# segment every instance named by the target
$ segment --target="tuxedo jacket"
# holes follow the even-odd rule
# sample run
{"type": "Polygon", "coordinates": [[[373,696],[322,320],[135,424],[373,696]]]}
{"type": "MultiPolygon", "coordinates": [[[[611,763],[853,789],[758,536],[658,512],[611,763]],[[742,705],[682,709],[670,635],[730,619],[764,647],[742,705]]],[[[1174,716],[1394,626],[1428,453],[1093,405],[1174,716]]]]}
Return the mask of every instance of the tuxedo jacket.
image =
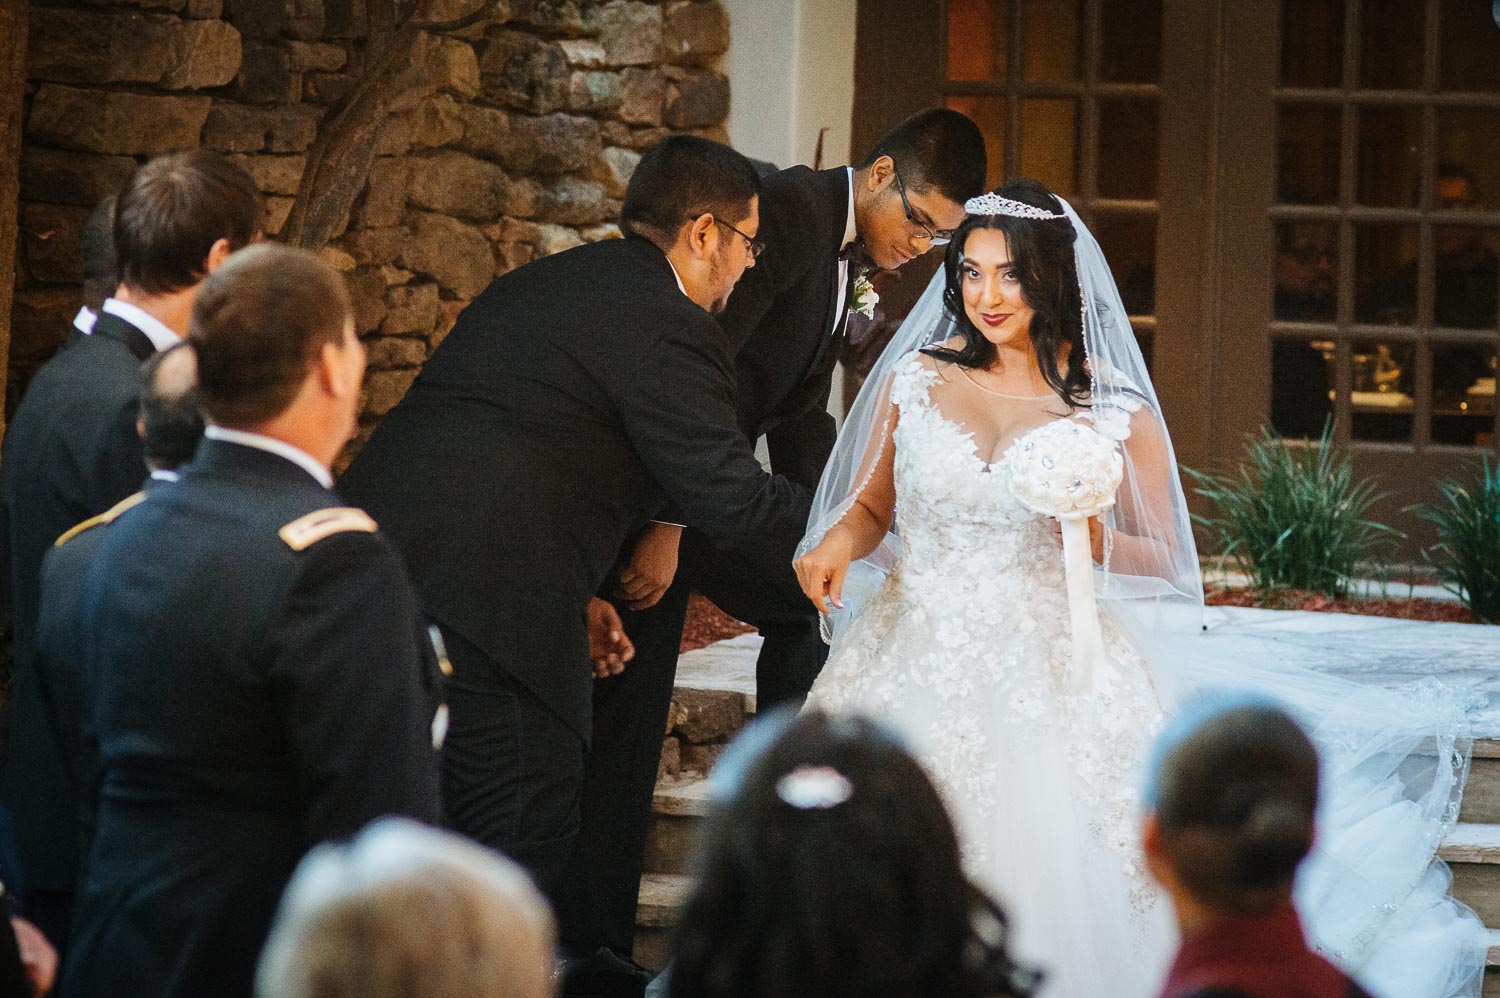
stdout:
{"type": "Polygon", "coordinates": [[[855,266],[849,266],[843,309],[838,308],[838,257],[848,221],[850,181],[846,167],[817,171],[799,165],[764,177],[759,204],[760,227],[758,237],[767,246],[755,265],[740,279],[720,320],[736,352],[737,406],[741,427],[751,443],[765,434],[774,469],[811,488],[817,484],[836,437],[835,421],[827,409],[838,342],[843,335],[855,266]]]}
{"type": "Polygon", "coordinates": [[[145,333],[114,314],[101,311],[92,335],[75,333],[32,379],[6,434],[0,457],[0,546],[5,562],[3,578],[13,642],[14,680],[6,702],[5,791],[13,810],[29,888],[71,890],[75,864],[67,849],[51,837],[46,813],[56,809],[51,790],[63,779],[37,692],[33,658],[42,558],[65,530],[110,508],[137,490],[146,472],[142,446],[136,427],[140,364],[155,351],[145,333]]]}
{"type": "Polygon", "coordinates": [[[205,439],[180,480],[121,513],[104,532],[83,581],[78,616],[97,747],[96,822],[79,892],[64,991],[70,995],[249,998],[254,968],[282,890],[305,851],[320,842],[348,837],[376,817],[395,813],[435,824],[441,818],[433,724],[440,684],[424,621],[395,551],[363,513],[348,508],[300,466],[280,456],[235,443],[205,439]]]}
{"type": "Polygon", "coordinates": [[[388,414],[342,478],[339,490],[370,512],[401,549],[427,613],[483,650],[490,659],[533,692],[587,740],[592,684],[584,622],[588,600],[597,592],[628,537],[667,509],[726,549],[753,537],[791,546],[804,530],[811,500],[808,491],[763,471],[736,422],[733,361],[723,332],[711,316],[681,293],[666,255],[646,240],[633,237],[576,247],[500,276],[465,309],[401,402],[388,414]]]}

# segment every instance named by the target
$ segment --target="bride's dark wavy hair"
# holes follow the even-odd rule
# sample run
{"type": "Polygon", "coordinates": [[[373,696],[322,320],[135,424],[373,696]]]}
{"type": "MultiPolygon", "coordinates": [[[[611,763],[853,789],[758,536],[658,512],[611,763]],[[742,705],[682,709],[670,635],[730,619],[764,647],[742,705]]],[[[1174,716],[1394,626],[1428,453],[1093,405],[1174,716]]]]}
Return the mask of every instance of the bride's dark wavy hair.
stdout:
{"type": "Polygon", "coordinates": [[[697,846],[696,886],[679,919],[669,979],[670,998],[1028,998],[1040,976],[1013,963],[1007,951],[1007,919],[997,904],[964,876],[954,827],[935,789],[921,767],[888,730],[869,719],[783,711],[758,720],[725,755],[715,778],[728,784],[728,798],[716,804],[697,846]],[[781,782],[790,774],[810,769],[825,779],[847,779],[848,797],[830,806],[793,806],[781,782]]]}
{"type": "MultiPolygon", "coordinates": [[[[1029,329],[1040,371],[1047,384],[1072,408],[1086,405],[1091,381],[1084,362],[1082,304],[1074,247],[1076,233],[1070,219],[1035,220],[1003,215],[970,215],[962,222],[948,246],[945,261],[944,304],[955,320],[965,345],[958,350],[939,345],[925,349],[930,355],[970,368],[986,368],[995,361],[996,349],[969,320],[964,307],[961,272],[968,235],[979,229],[995,229],[1005,234],[1025,302],[1035,312],[1029,329]],[[1060,369],[1058,356],[1068,346],[1066,369],[1060,369]]],[[[1063,214],[1062,204],[1042,183],[1028,178],[1015,178],[996,189],[998,195],[1054,213],[1063,214]]]]}

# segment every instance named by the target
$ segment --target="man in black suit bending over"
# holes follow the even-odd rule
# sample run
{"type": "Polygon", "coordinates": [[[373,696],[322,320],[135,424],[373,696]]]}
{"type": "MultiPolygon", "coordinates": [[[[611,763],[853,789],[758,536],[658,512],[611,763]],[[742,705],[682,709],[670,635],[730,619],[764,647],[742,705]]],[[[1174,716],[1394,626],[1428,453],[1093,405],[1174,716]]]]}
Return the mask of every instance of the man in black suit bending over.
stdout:
{"type": "MultiPolygon", "coordinates": [[[[578,828],[580,791],[591,734],[593,683],[589,628],[619,631],[609,604],[595,599],[625,542],[653,518],[692,524],[712,543],[731,550],[762,536],[789,545],[805,530],[809,491],[762,470],[736,420],[733,358],[725,334],[713,319],[757,254],[759,180],[747,159],[727,147],[687,135],[665,139],[644,155],[627,189],[621,217],[626,238],[577,247],[503,275],[468,306],[407,394],[383,422],[342,479],[341,490],[370,511],[404,553],[424,606],[442,630],[455,669],[447,688],[452,721],[444,756],[445,807],[453,827],[522,861],[550,894],[554,889],[578,828]]],[[[667,700],[656,696],[644,724],[663,731],[667,700]]]]}
{"type": "MultiPolygon", "coordinates": [[[[895,269],[945,241],[964,217],[963,202],[984,190],[986,157],[982,134],[974,123],[956,111],[930,109],[903,122],[879,141],[859,167],[814,171],[800,165],[764,177],[758,238],[767,247],[757,266],[744,277],[719,321],[736,351],[737,419],[748,444],[765,436],[774,472],[815,489],[837,432],[827,408],[832,376],[856,277],[862,268],[895,269]]],[[[655,524],[644,529],[621,573],[621,597],[640,612],[625,612],[624,627],[635,643],[636,659],[626,674],[600,683],[596,692],[595,753],[585,787],[583,828],[559,906],[564,940],[580,934],[616,949],[629,949],[660,733],[657,708],[633,706],[638,697],[670,697],[689,590],[702,592],[729,613],[758,627],[765,638],[756,673],[759,707],[803,700],[827,654],[814,613],[798,588],[791,564],[797,537],[761,535],[727,552],[696,530],[655,524]]]]}
{"type": "Polygon", "coordinates": [[[58,801],[51,788],[65,778],[51,749],[35,688],[32,660],[42,558],[61,534],[78,523],[102,513],[138,490],[147,469],[136,425],[140,365],[148,356],[181,341],[200,282],[235,250],[259,237],[264,225],[264,199],[244,172],[213,152],[196,151],[154,158],[135,172],[115,201],[114,240],[120,285],[103,305],[89,334],[77,331],[32,379],[6,435],[0,466],[0,544],[16,675],[6,706],[6,796],[13,809],[22,859],[27,872],[28,911],[61,952],[64,948],[73,886],[70,851],[51,831],[58,801]]]}

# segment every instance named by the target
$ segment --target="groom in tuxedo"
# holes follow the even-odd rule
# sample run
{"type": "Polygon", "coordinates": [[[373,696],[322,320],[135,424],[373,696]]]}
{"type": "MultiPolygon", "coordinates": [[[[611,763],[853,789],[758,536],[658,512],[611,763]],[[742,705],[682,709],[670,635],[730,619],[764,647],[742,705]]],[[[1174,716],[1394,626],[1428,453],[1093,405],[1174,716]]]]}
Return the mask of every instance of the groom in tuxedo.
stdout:
{"type": "MultiPolygon", "coordinates": [[[[628,186],[620,221],[627,238],[582,246],[532,263],[497,279],[467,307],[401,403],[388,415],[342,479],[341,493],[368,510],[403,552],[422,602],[442,632],[454,668],[447,689],[452,721],[444,752],[444,804],[453,827],[518,859],[553,894],[578,828],[581,788],[592,735],[591,624],[597,672],[615,671],[627,652],[613,608],[595,599],[626,540],[654,518],[693,525],[712,543],[732,550],[760,537],[791,545],[803,530],[811,501],[807,489],[762,470],[736,421],[733,356],[724,330],[713,320],[759,252],[758,177],[747,159],[727,147],[693,136],[673,136],[645,153],[628,186]]],[[[653,723],[659,755],[666,702],[653,723]]]]}
{"type": "MultiPolygon", "coordinates": [[[[737,423],[747,446],[765,437],[774,472],[813,490],[832,449],[837,427],[827,408],[838,344],[843,335],[855,280],[863,268],[895,269],[942,243],[964,217],[963,201],[984,191],[986,155],[982,134],[971,120],[955,111],[934,108],[906,120],[884,136],[857,167],[814,171],[800,165],[763,177],[758,238],[766,247],[755,268],[745,275],[719,319],[735,355],[737,423]]],[[[615,950],[629,951],[662,724],[672,687],[689,592],[700,591],[733,616],[756,625],[765,637],[756,672],[759,707],[803,700],[827,654],[813,610],[799,589],[790,563],[805,523],[792,536],[762,534],[726,551],[698,530],[658,523],[646,526],[624,557],[620,577],[625,629],[635,643],[636,659],[625,673],[595,685],[594,745],[584,790],[583,825],[558,905],[564,940],[595,939],[615,950]]]]}

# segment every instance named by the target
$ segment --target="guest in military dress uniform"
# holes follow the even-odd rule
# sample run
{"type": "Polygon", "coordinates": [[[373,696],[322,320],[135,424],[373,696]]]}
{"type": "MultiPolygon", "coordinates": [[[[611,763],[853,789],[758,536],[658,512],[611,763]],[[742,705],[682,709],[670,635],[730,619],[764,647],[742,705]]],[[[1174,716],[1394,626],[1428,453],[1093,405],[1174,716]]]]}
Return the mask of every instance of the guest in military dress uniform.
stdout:
{"type": "Polygon", "coordinates": [[[179,482],[120,514],[107,531],[83,584],[83,660],[94,689],[93,724],[98,744],[97,825],[88,856],[64,987],[70,995],[237,998],[251,994],[253,969],[282,889],[302,855],[319,841],[346,837],[379,815],[438,820],[436,661],[398,556],[364,512],[340,504],[327,467],[354,431],[365,354],[354,333],[349,296],[340,276],[306,252],[262,244],[236,255],[206,281],[193,310],[191,338],[198,359],[200,399],[211,425],[179,482]]]}
{"type": "Polygon", "coordinates": [[[14,682],[5,706],[5,799],[13,809],[22,860],[28,877],[26,907],[59,949],[64,949],[72,902],[73,860],[55,830],[72,817],[52,790],[62,780],[36,690],[32,660],[42,558],[60,535],[78,523],[107,510],[139,489],[146,469],[136,424],[140,363],[181,339],[199,283],[233,251],[257,239],[264,226],[264,201],[251,179],[222,156],[202,150],[156,158],[138,169],[115,200],[114,239],[120,283],[101,308],[89,334],[75,330],[63,348],[33,377],[6,434],[0,469],[0,573],[13,640],[14,682]]]}

